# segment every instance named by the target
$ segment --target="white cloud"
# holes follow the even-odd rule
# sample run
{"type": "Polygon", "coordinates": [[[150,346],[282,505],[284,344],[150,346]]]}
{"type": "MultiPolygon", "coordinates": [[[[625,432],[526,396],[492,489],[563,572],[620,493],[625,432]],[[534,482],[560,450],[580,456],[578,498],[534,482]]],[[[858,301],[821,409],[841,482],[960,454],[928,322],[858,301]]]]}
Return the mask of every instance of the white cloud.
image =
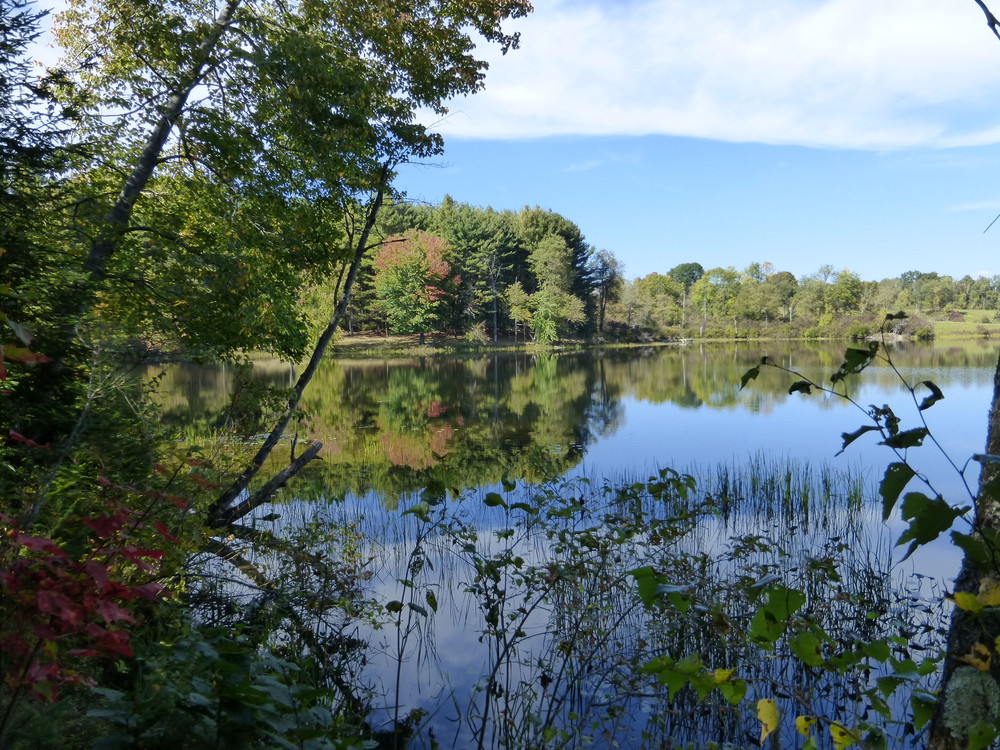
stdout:
{"type": "Polygon", "coordinates": [[[440,131],[453,137],[513,139],[554,135],[679,135],[723,140],[870,149],[1000,143],[1000,43],[984,24],[984,16],[972,0],[714,0],[705,3],[688,0],[538,0],[535,13],[521,22],[522,48],[503,57],[493,52],[485,91],[452,104],[456,115],[441,123],[440,131]]]}

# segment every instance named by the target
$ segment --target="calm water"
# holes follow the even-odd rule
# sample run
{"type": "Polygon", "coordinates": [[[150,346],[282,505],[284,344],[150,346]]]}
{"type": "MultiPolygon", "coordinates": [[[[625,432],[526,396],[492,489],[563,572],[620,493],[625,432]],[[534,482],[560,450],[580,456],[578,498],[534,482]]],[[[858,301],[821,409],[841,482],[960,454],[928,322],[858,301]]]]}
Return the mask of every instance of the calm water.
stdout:
{"type": "MultiPolygon", "coordinates": [[[[842,360],[844,346],[784,344],[773,345],[689,346],[595,354],[506,354],[481,357],[329,361],[313,381],[302,408],[310,415],[300,435],[324,441],[323,463],[314,465],[296,500],[286,498],[277,525],[318,519],[359,524],[373,555],[370,597],[407,603],[397,623],[351,631],[371,644],[368,673],[374,723],[390,724],[414,708],[425,712],[411,747],[583,747],[659,747],[656,738],[681,735],[699,745],[708,739],[739,743],[759,725],[693,706],[681,712],[631,685],[608,655],[633,653],[628,643],[664,640],[684,653],[716,647],[683,640],[667,625],[648,622],[624,571],[651,561],[648,543],[616,548],[620,563],[606,572],[608,585],[586,595],[604,605],[588,615],[573,595],[542,595],[509,570],[503,577],[508,610],[525,636],[514,645],[491,636],[476,565],[507,553],[537,565],[568,553],[522,518],[481,504],[482,492],[501,491],[510,503],[535,491],[527,488],[555,477],[571,484],[584,510],[572,520],[601,532],[602,482],[642,480],[666,466],[697,476],[732,497],[721,517],[706,520],[671,546],[670,554],[724,560],[737,539],[763,538],[779,550],[762,551],[754,563],[792,579],[836,540],[853,579],[843,585],[882,590],[885,600],[902,601],[907,593],[928,595],[957,568],[957,558],[948,544],[934,544],[901,565],[892,543],[904,526],[899,520],[882,525],[874,489],[892,453],[867,434],[838,456],[842,434],[867,423],[863,411],[830,394],[787,394],[796,376],[767,369],[743,391],[739,377],[764,355],[813,379],[826,381],[842,360]],[[764,498],[734,478],[768,473],[768,469],[834,488],[790,504],[764,498]],[[418,503],[427,485],[452,489],[465,500],[431,506],[436,526],[399,512],[418,503]],[[585,659],[559,648],[581,632],[602,634],[585,659]],[[491,689],[488,674],[502,675],[505,690],[491,689]],[[461,543],[472,532],[474,553],[460,554],[461,543]],[[427,591],[433,592],[437,613],[428,612],[427,591]],[[560,726],[566,735],[545,734],[545,726],[560,726]],[[530,612],[517,621],[518,606],[530,612]]],[[[960,466],[984,444],[998,344],[957,346],[899,346],[890,351],[900,374],[912,384],[931,379],[946,398],[924,414],[934,434],[960,466]]],[[[231,369],[169,368],[160,386],[167,416],[192,430],[207,429],[240,381],[231,369]]],[[[849,394],[860,406],[891,404],[905,429],[921,425],[915,404],[891,368],[879,363],[847,386],[849,394]]],[[[959,500],[963,482],[930,444],[910,455],[942,495],[959,500]]],[[[252,381],[282,387],[294,382],[295,367],[268,362],[256,364],[252,381]]],[[[752,668],[758,683],[799,681],[786,660],[769,660],[752,668]]],[[[814,603],[834,627],[851,615],[817,597],[814,603]]],[[[248,436],[264,431],[260,414],[234,414],[248,436]]],[[[698,586],[733,575],[721,561],[698,586]]]]}
{"type": "MultiPolygon", "coordinates": [[[[724,463],[737,466],[759,453],[880,473],[892,455],[867,435],[838,457],[842,435],[866,423],[865,415],[841,399],[824,394],[787,394],[787,387],[797,377],[767,369],[743,391],[739,377],[765,355],[816,380],[826,380],[842,361],[843,345],[780,343],[761,345],[675,347],[588,354],[500,354],[481,357],[328,361],[316,376],[302,404],[309,417],[299,434],[324,441],[323,460],[307,493],[317,492],[326,497],[363,496],[374,490],[389,506],[423,487],[431,476],[461,490],[496,485],[500,480],[535,481],[562,475],[585,475],[595,480],[642,477],[664,465],[691,471],[724,463]]],[[[960,460],[983,449],[998,344],[971,342],[955,347],[905,345],[891,350],[899,371],[911,384],[930,379],[942,389],[946,399],[924,414],[940,442],[960,460]]],[[[168,419],[212,427],[234,388],[235,371],[221,367],[197,368],[171,367],[160,387],[168,419]]],[[[885,366],[874,365],[847,389],[860,405],[889,403],[902,418],[902,428],[919,425],[917,410],[895,375],[885,366]]],[[[256,364],[253,380],[280,387],[294,382],[296,368],[275,361],[256,364]]],[[[930,448],[922,448],[930,474],[940,477],[949,492],[956,490],[930,448]]],[[[254,419],[237,420],[249,435],[263,432],[268,423],[254,419]]]]}

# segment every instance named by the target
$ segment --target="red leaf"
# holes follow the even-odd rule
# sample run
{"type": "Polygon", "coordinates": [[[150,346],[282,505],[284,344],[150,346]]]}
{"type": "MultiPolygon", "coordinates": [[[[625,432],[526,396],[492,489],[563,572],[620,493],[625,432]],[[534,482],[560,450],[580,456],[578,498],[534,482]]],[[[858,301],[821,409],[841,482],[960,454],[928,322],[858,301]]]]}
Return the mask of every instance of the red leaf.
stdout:
{"type": "Polygon", "coordinates": [[[3,346],[5,358],[24,363],[36,363],[49,362],[50,358],[44,355],[34,353],[27,349],[22,347],[3,346]]]}
{"type": "Polygon", "coordinates": [[[107,655],[116,654],[126,657],[133,657],[133,652],[130,646],[128,634],[120,630],[102,630],[95,645],[107,655]]]}
{"type": "Polygon", "coordinates": [[[51,443],[41,444],[37,443],[37,442],[26,437],[12,429],[10,429],[8,434],[11,439],[17,442],[22,442],[32,447],[44,449],[51,449],[51,443]]]}
{"type": "Polygon", "coordinates": [[[109,573],[106,567],[95,561],[91,560],[84,564],[84,569],[91,577],[103,593],[109,588],[109,573]]]}
{"type": "Polygon", "coordinates": [[[98,600],[95,610],[104,620],[107,625],[116,622],[126,622],[132,624],[137,622],[130,612],[111,601],[106,599],[98,600]]]}
{"type": "Polygon", "coordinates": [[[65,595],[56,591],[40,590],[37,594],[37,604],[39,611],[52,615],[75,627],[82,626],[82,611],[80,607],[65,595]]]}
{"type": "Polygon", "coordinates": [[[176,496],[168,496],[168,501],[173,505],[181,509],[186,510],[189,508],[188,502],[183,498],[176,496]]]}
{"type": "Polygon", "coordinates": [[[83,518],[82,522],[93,529],[99,537],[106,538],[113,536],[121,529],[122,523],[119,519],[111,517],[96,517],[94,518],[83,518]]]}
{"type": "Polygon", "coordinates": [[[153,524],[157,531],[168,540],[176,543],[180,541],[178,538],[172,535],[164,524],[158,521],[154,521],[153,524]]]}
{"type": "Polygon", "coordinates": [[[23,547],[36,551],[44,552],[61,557],[67,556],[55,542],[49,538],[37,536],[30,536],[22,533],[18,533],[16,539],[16,543],[23,547]]]}
{"type": "Polygon", "coordinates": [[[151,582],[138,586],[132,587],[132,591],[136,592],[143,598],[150,600],[155,600],[159,598],[168,598],[172,595],[165,587],[155,582],[151,582]]]}

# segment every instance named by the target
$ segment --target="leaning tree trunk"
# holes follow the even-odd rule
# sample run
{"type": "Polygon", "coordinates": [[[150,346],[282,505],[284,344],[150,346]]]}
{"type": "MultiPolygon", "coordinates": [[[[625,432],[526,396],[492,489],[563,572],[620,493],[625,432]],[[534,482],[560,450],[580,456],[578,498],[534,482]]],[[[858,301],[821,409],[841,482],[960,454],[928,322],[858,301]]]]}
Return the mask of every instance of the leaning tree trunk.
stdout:
{"type": "MultiPolygon", "coordinates": [[[[931,724],[927,750],[963,750],[969,745],[969,730],[980,721],[991,727],[996,723],[1000,709],[1000,655],[996,654],[1000,632],[1000,616],[995,609],[985,609],[977,614],[955,607],[948,636],[942,683],[936,711],[931,724]],[[972,654],[978,643],[993,655],[988,670],[982,670],[963,660],[963,656],[972,654]]],[[[982,540],[984,533],[1000,531],[1000,493],[997,486],[1000,467],[985,461],[980,480],[974,519],[975,535],[982,540]]],[[[984,582],[1000,578],[1000,549],[993,547],[992,563],[986,571],[966,555],[955,583],[955,592],[979,593],[984,582]]],[[[986,453],[995,456],[1000,455],[1000,360],[998,360],[994,381],[993,399],[989,413],[986,453]]],[[[977,663],[982,666],[984,661],[973,659],[977,663]]]]}
{"type": "Polygon", "coordinates": [[[382,206],[394,165],[388,162],[382,166],[376,191],[367,211],[365,223],[360,234],[355,240],[351,264],[340,300],[331,319],[315,345],[308,363],[300,376],[272,430],[251,461],[235,481],[224,490],[209,509],[208,524],[211,528],[224,528],[241,519],[266,502],[294,475],[315,458],[323,444],[315,441],[298,457],[256,492],[247,494],[247,489],[283,436],[296,411],[304,391],[318,368],[351,300],[351,294],[364,254],[371,249],[369,242],[382,206]]]}

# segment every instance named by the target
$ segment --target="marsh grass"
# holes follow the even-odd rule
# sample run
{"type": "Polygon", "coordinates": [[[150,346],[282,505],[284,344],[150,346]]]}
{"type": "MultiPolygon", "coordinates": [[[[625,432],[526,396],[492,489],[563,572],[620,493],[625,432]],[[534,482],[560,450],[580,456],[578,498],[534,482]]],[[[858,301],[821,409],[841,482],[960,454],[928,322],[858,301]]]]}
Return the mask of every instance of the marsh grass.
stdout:
{"type": "MultiPolygon", "coordinates": [[[[360,694],[368,694],[371,726],[391,730],[404,724],[413,732],[406,747],[513,748],[684,746],[707,747],[712,742],[744,747],[746,737],[760,732],[756,717],[712,692],[701,701],[688,687],[673,696],[640,666],[654,657],[696,655],[710,669],[736,669],[754,695],[778,695],[788,716],[807,712],[849,723],[862,708],[864,690],[879,674],[867,658],[836,675],[790,659],[786,644],[771,652],[749,644],[744,634],[755,608],[754,583],[774,577],[807,593],[808,603],[794,627],[818,623],[831,637],[830,649],[850,649],[855,641],[890,633],[901,639],[898,656],[939,647],[941,624],[923,598],[921,580],[893,569],[893,545],[879,519],[874,486],[859,474],[760,456],[743,463],[678,473],[668,469],[638,480],[624,476],[600,483],[581,478],[539,485],[506,486],[448,497],[442,490],[404,498],[399,510],[383,508],[376,495],[326,505],[298,502],[279,507],[275,530],[304,523],[349,525],[356,531],[355,561],[363,561],[364,599],[383,613],[353,624],[351,634],[367,644],[360,694]],[[686,598],[687,607],[652,614],[643,607],[630,572],[646,565],[661,571],[686,598]]],[[[886,732],[895,732],[896,747],[905,747],[905,695],[896,695],[886,732]]],[[[781,728],[791,742],[794,727],[781,728]]]]}

